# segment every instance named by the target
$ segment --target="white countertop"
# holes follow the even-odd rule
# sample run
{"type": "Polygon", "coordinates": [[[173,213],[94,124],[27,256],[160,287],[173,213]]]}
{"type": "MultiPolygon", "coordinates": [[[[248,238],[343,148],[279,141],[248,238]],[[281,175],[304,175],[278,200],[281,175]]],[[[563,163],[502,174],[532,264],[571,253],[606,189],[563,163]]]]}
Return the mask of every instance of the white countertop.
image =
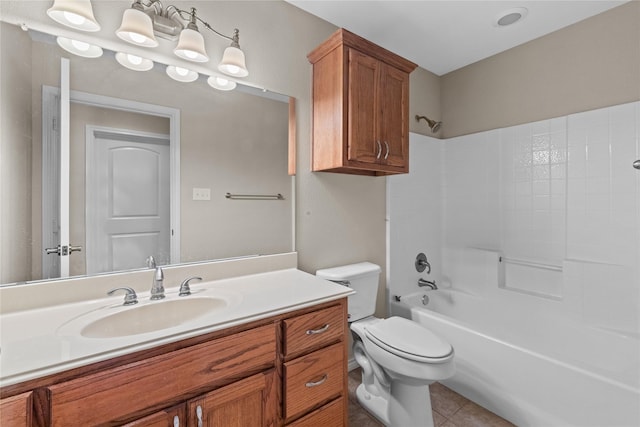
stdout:
{"type": "Polygon", "coordinates": [[[7,386],[122,355],[283,313],[345,297],[353,292],[350,288],[320,279],[310,274],[292,268],[224,279],[191,283],[192,296],[178,297],[178,288],[166,288],[166,299],[159,301],[149,301],[149,292],[138,294],[139,305],[123,307],[123,294],[97,300],[77,302],[9,313],[0,316],[0,386],[7,386]],[[87,338],[80,335],[80,330],[87,321],[115,312],[174,299],[198,298],[207,296],[220,297],[230,301],[230,307],[203,316],[178,326],[142,334],[111,338],[87,338]]]}

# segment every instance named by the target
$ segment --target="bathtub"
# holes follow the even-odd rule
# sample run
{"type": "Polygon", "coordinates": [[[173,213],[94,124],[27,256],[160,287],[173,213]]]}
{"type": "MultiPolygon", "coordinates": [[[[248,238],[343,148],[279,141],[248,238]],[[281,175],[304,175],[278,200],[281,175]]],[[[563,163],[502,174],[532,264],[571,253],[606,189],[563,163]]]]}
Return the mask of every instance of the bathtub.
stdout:
{"type": "Polygon", "coordinates": [[[425,326],[448,341],[454,347],[457,371],[453,378],[443,382],[446,386],[519,426],[584,426],[605,427],[640,426],[640,342],[637,336],[620,334],[613,331],[592,328],[540,312],[530,314],[503,303],[499,304],[466,292],[453,289],[440,289],[435,291],[408,294],[390,304],[390,314],[409,318],[425,326]]]}

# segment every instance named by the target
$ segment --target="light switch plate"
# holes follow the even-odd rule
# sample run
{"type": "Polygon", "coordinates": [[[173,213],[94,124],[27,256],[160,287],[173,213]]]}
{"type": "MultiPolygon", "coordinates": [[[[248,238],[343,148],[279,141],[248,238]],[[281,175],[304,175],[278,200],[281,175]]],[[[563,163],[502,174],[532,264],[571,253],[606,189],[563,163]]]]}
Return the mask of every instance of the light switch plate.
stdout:
{"type": "Polygon", "coordinates": [[[196,200],[209,200],[211,199],[210,194],[210,188],[193,188],[193,195],[192,199],[195,201],[196,200]]]}

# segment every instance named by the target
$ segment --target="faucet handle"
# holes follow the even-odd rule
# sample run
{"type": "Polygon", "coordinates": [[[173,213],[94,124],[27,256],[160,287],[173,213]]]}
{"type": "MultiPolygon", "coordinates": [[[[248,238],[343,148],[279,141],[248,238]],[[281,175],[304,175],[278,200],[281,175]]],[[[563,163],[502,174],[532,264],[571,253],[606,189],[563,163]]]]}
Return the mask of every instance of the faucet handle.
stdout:
{"type": "Polygon", "coordinates": [[[123,305],[133,305],[138,303],[136,291],[129,287],[120,287],[111,290],[106,293],[110,296],[113,295],[116,291],[123,290],[126,292],[123,305]]]}
{"type": "Polygon", "coordinates": [[[179,291],[179,296],[186,296],[191,294],[189,283],[192,280],[202,280],[202,277],[195,276],[186,279],[181,283],[179,291]]]}

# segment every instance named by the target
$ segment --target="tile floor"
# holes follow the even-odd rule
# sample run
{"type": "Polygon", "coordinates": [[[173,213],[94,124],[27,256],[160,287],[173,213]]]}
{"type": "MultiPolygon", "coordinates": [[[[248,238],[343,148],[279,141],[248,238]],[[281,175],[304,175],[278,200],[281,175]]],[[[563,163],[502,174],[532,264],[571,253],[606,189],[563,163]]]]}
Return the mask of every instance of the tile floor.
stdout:
{"type": "MultiPolygon", "coordinates": [[[[514,425],[440,384],[435,383],[430,386],[431,400],[435,425],[437,427],[506,427],[514,425]]],[[[355,394],[355,389],[360,382],[360,368],[349,372],[349,427],[385,427],[358,404],[355,394]]]]}

